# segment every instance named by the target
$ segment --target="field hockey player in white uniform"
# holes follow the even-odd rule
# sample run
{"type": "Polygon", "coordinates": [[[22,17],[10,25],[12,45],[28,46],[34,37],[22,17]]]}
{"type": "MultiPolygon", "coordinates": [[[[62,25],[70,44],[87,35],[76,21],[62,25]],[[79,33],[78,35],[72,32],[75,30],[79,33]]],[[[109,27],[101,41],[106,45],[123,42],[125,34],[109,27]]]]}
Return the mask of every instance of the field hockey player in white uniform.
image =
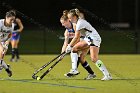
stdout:
{"type": "MultiPolygon", "coordinates": [[[[85,64],[86,67],[89,64],[86,64],[85,59],[86,54],[84,54],[84,52],[86,48],[90,48],[90,55],[92,62],[94,62],[96,65],[102,72],[104,76],[101,80],[111,80],[112,78],[110,74],[101,60],[100,61],[98,57],[99,51],[99,50],[101,42],[101,38],[97,31],[92,27],[90,23],[83,19],[80,19],[77,10],[73,9],[69,11],[68,16],[69,20],[74,23],[76,23],[76,27],[75,36],[72,40],[68,45],[66,49],[66,51],[67,53],[71,51],[75,52],[76,54],[78,51],[82,51],[81,57],[80,61],[85,64]],[[80,36],[80,35],[84,36],[84,40],[79,42],[75,44],[80,36]]],[[[93,78],[94,75],[93,74],[89,74],[87,77],[87,79],[89,79],[93,78]]]]}
{"type": "Polygon", "coordinates": [[[9,43],[11,38],[12,32],[14,28],[13,20],[14,21],[15,20],[15,16],[16,16],[14,12],[7,12],[6,15],[5,19],[1,19],[0,22],[0,65],[4,68],[10,78],[12,75],[12,71],[11,71],[9,66],[5,63],[3,59],[5,55],[8,48],[9,43]]]}

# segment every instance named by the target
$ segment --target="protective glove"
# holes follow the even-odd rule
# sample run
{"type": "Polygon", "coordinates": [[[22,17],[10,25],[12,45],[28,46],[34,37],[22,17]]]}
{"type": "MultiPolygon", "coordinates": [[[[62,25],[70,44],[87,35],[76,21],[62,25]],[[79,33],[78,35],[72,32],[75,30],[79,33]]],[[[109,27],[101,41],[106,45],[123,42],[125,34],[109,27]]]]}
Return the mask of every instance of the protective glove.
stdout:
{"type": "Polygon", "coordinates": [[[68,43],[68,47],[67,45],[65,52],[67,53],[70,53],[72,49],[72,48],[68,43]]]}

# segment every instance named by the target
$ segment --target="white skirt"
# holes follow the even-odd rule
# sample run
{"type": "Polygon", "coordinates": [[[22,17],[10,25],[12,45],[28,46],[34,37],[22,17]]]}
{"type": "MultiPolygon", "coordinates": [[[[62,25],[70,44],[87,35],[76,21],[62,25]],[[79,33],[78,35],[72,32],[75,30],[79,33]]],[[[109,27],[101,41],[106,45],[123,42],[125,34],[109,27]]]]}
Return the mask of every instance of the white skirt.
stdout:
{"type": "Polygon", "coordinates": [[[89,45],[94,45],[98,47],[100,47],[101,42],[101,38],[97,36],[92,37],[88,36],[89,37],[85,37],[84,39],[87,43],[89,45]]]}

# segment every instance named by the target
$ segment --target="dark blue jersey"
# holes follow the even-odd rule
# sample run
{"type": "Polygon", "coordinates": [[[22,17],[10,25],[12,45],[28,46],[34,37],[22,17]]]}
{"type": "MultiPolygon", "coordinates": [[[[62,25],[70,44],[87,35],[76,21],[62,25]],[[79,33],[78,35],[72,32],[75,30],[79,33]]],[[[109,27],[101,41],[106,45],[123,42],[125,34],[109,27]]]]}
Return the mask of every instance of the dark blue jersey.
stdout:
{"type": "Polygon", "coordinates": [[[75,33],[73,26],[73,25],[70,21],[71,25],[71,29],[69,28],[65,28],[69,31],[67,32],[71,32],[75,33]]]}

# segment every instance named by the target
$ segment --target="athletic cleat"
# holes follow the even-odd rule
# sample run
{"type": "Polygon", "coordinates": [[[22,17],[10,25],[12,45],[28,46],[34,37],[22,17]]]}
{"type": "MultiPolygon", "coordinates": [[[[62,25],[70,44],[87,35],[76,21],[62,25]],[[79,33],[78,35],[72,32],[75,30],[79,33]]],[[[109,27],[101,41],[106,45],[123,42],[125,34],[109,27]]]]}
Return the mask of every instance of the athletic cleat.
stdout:
{"type": "Polygon", "coordinates": [[[14,62],[16,61],[12,58],[11,57],[10,62],[14,62]]]}
{"type": "Polygon", "coordinates": [[[9,77],[13,76],[12,75],[12,71],[10,69],[10,65],[8,63],[7,67],[8,65],[8,69],[6,69],[6,71],[9,77]]]}
{"type": "Polygon", "coordinates": [[[103,81],[108,80],[112,80],[112,79],[111,75],[106,75],[108,76],[104,76],[101,80],[103,81]]]}
{"type": "Polygon", "coordinates": [[[21,59],[19,58],[18,58],[14,61],[17,62],[21,59]]]}
{"type": "Polygon", "coordinates": [[[87,74],[89,75],[85,78],[83,79],[88,80],[95,78],[97,76],[94,74],[87,74]]]}
{"type": "Polygon", "coordinates": [[[71,70],[71,71],[65,74],[64,75],[64,76],[69,77],[73,77],[79,74],[80,74],[80,72],[76,70],[71,70]]]}

